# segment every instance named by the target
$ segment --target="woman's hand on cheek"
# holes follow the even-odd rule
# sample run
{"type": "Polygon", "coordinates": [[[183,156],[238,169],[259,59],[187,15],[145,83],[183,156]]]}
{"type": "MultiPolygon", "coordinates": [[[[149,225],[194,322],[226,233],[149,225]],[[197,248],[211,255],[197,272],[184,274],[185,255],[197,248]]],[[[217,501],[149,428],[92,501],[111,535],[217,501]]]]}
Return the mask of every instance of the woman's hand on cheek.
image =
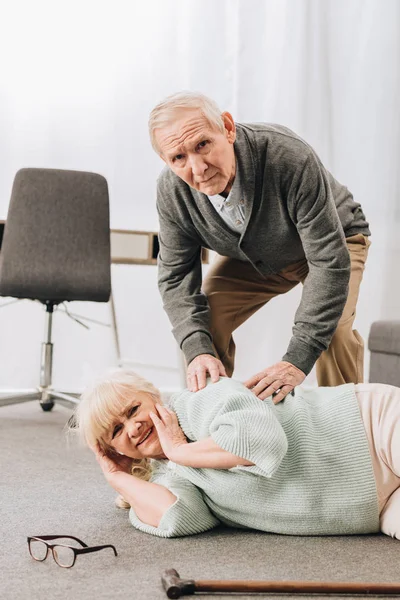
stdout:
{"type": "Polygon", "coordinates": [[[132,464],[132,458],[116,454],[115,453],[115,457],[112,458],[105,453],[98,443],[93,447],[91,448],[95,454],[97,460],[107,480],[117,473],[122,472],[126,473],[130,473],[132,464]]]}
{"type": "Polygon", "coordinates": [[[169,460],[179,463],[179,459],[184,451],[185,447],[188,443],[185,435],[179,424],[176,414],[174,412],[159,404],[155,404],[155,408],[157,412],[150,412],[150,416],[157,431],[161,446],[165,454],[169,460]]]}

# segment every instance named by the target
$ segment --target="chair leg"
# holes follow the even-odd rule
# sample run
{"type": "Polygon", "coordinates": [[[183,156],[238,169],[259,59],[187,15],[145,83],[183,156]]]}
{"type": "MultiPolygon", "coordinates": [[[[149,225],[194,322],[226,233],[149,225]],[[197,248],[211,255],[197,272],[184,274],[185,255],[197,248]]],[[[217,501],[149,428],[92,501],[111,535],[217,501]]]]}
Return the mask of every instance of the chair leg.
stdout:
{"type": "Polygon", "coordinates": [[[17,404],[21,403],[40,399],[40,393],[37,388],[30,390],[25,390],[18,393],[9,394],[9,395],[0,396],[0,407],[8,405],[17,404]]]}
{"type": "Polygon", "coordinates": [[[54,400],[69,408],[75,408],[79,403],[79,398],[80,394],[70,394],[59,391],[53,390],[52,385],[52,367],[53,353],[52,330],[53,304],[49,303],[46,306],[45,340],[42,344],[40,371],[40,387],[30,390],[24,390],[19,393],[6,394],[0,397],[0,407],[10,404],[14,404],[34,400],[39,400],[41,408],[45,411],[51,411],[54,406],[54,400]]]}
{"type": "Polygon", "coordinates": [[[51,386],[52,380],[52,363],[53,355],[52,332],[53,305],[47,305],[46,308],[45,333],[45,340],[42,344],[40,372],[40,386],[45,390],[51,386]]]}
{"type": "Polygon", "coordinates": [[[64,405],[68,408],[75,408],[79,403],[79,399],[75,397],[72,395],[62,393],[55,390],[49,390],[48,394],[49,394],[50,398],[56,400],[63,405],[64,405]]]}
{"type": "Polygon", "coordinates": [[[53,355],[52,332],[52,322],[54,306],[51,302],[46,305],[45,332],[45,340],[42,344],[40,371],[40,389],[41,393],[40,404],[42,409],[46,412],[51,411],[54,406],[54,403],[50,395],[52,390],[52,359],[53,355]]]}
{"type": "Polygon", "coordinates": [[[123,360],[122,362],[120,343],[119,338],[119,334],[118,325],[115,306],[114,300],[112,292],[111,293],[109,302],[110,304],[112,323],[112,329],[114,340],[115,348],[117,356],[117,363],[119,367],[123,367],[123,360]]]}

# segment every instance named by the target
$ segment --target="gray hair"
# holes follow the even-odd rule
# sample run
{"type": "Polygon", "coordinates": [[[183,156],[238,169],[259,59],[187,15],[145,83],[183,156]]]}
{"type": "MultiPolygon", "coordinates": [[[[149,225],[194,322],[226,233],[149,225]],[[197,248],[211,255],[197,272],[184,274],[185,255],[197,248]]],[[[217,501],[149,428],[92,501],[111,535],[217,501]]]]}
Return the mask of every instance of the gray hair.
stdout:
{"type": "Polygon", "coordinates": [[[216,128],[224,133],[224,122],[222,117],[222,113],[215,101],[198,92],[182,91],[169,96],[162,101],[151,111],[148,124],[151,143],[153,148],[160,155],[160,149],[157,143],[155,135],[155,130],[164,127],[172,122],[176,116],[178,109],[198,109],[212,127],[216,128]]]}

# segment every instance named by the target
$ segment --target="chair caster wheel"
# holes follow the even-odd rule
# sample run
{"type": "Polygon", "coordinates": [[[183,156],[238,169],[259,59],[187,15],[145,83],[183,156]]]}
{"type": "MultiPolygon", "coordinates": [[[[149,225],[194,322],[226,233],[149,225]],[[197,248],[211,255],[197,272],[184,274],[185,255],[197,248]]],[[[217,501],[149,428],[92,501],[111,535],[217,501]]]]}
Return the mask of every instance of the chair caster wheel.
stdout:
{"type": "Polygon", "coordinates": [[[52,402],[40,403],[40,405],[43,411],[47,412],[51,411],[54,406],[54,402],[50,401],[52,402]]]}

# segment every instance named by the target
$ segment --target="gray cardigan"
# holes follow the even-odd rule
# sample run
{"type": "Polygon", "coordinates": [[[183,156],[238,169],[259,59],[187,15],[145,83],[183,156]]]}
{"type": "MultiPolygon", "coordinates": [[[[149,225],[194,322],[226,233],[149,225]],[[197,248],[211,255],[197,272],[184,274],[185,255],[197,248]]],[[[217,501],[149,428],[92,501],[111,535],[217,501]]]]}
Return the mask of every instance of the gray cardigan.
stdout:
{"type": "Polygon", "coordinates": [[[370,231],[361,208],[346,187],[337,182],[325,168],[312,148],[296,134],[283,126],[266,124],[237,124],[237,138],[234,148],[243,187],[243,197],[247,206],[245,228],[242,235],[231,230],[215,210],[207,196],[193,189],[166,167],[158,179],[157,206],[160,226],[159,285],[164,307],[173,326],[173,334],[189,362],[199,354],[215,354],[209,329],[209,309],[206,297],[201,291],[202,281],[200,251],[202,246],[213,250],[222,255],[250,262],[263,275],[277,273],[284,268],[306,257],[310,269],[303,288],[301,301],[296,313],[293,334],[284,359],[308,374],[322,351],[328,347],[347,299],[350,264],[345,238],[360,233],[370,236],[370,231]]]}

